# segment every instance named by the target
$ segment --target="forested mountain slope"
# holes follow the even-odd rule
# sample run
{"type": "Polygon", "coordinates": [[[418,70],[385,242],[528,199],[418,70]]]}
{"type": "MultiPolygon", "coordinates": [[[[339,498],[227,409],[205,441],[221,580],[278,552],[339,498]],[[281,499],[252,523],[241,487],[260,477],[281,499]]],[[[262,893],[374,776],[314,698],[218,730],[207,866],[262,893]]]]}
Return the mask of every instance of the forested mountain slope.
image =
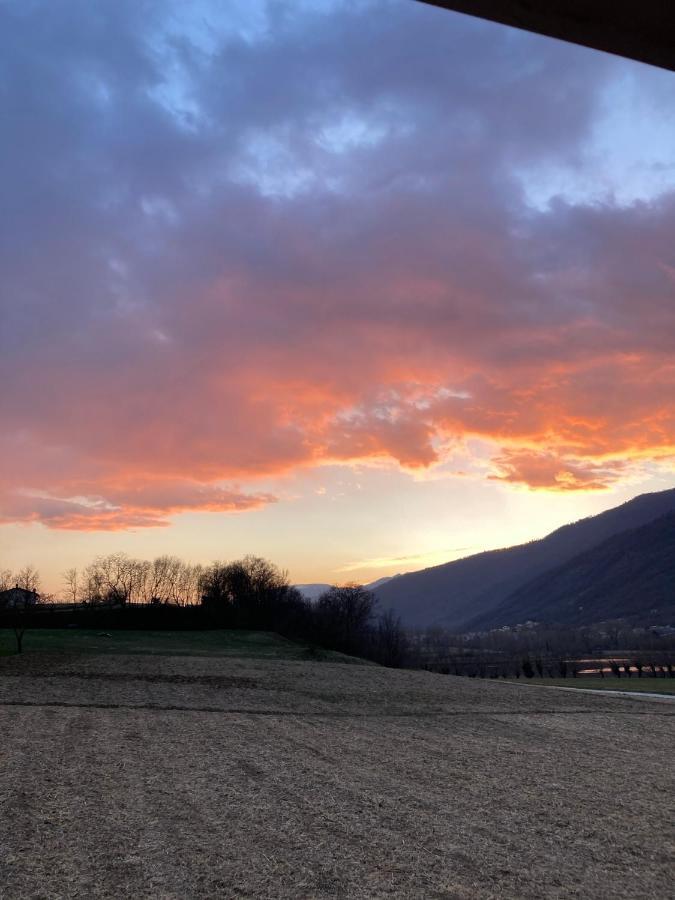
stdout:
{"type": "Polygon", "coordinates": [[[408,626],[423,627],[438,625],[453,629],[463,629],[480,616],[487,616],[517,590],[548,570],[557,567],[614,535],[646,524],[670,512],[675,512],[675,489],[641,495],[617,507],[558,529],[542,539],[502,550],[489,551],[438,566],[395,577],[375,591],[382,607],[393,609],[408,626]]]}
{"type": "Polygon", "coordinates": [[[641,624],[669,624],[675,614],[675,513],[671,513],[639,528],[626,531],[614,536],[558,567],[545,573],[517,590],[495,610],[476,619],[472,626],[480,629],[533,621],[570,625],[592,624],[618,618],[633,620],[641,624]]]}

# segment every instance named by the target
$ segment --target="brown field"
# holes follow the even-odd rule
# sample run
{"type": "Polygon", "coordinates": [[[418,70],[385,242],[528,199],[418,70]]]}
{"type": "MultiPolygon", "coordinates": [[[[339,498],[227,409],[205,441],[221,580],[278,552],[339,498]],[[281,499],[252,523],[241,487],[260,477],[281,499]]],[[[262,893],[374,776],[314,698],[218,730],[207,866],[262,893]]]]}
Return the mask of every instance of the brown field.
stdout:
{"type": "Polygon", "coordinates": [[[192,897],[329,898],[665,898],[673,896],[672,757],[675,703],[608,697],[364,666],[260,659],[119,655],[94,656],[37,654],[0,659],[0,894],[2,898],[192,897]]]}

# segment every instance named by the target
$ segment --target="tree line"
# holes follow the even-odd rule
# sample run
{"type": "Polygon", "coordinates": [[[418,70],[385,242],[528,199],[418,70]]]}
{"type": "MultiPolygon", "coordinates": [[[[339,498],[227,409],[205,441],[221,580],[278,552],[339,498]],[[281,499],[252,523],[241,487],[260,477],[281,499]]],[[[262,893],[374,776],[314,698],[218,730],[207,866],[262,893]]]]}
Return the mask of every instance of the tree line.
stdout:
{"type": "MultiPolygon", "coordinates": [[[[620,620],[596,626],[556,626],[531,623],[507,629],[459,634],[437,627],[406,633],[393,613],[379,610],[374,594],[357,584],[333,587],[312,603],[289,583],[288,575],[270,562],[257,556],[203,566],[186,563],[176,556],[163,555],[151,560],[135,559],[121,552],[97,557],[86,568],[65,570],[62,581],[72,623],[105,628],[232,628],[272,630],[315,648],[330,649],[387,663],[475,677],[574,677],[594,659],[606,659],[605,668],[598,667],[600,677],[610,670],[615,676],[628,678],[646,672],[671,677],[675,648],[675,634],[639,627],[620,620]]],[[[63,626],[67,613],[56,614],[57,606],[47,603],[36,616],[29,610],[0,613],[0,624],[24,626],[28,617],[33,625],[63,626]]],[[[39,593],[40,575],[32,565],[18,571],[0,570],[0,591],[15,585],[39,593]]],[[[41,595],[44,602],[55,598],[41,595]]]]}
{"type": "Polygon", "coordinates": [[[670,678],[675,677],[675,634],[616,622],[583,627],[544,625],[532,625],[480,633],[454,633],[440,627],[435,627],[408,633],[408,663],[411,667],[422,668],[446,674],[483,678],[574,678],[583,673],[605,677],[626,678],[647,676],[670,678]]]}
{"type": "MultiPolygon", "coordinates": [[[[22,621],[53,626],[66,611],[79,622],[110,627],[232,628],[275,631],[292,639],[308,643],[310,653],[326,649],[366,658],[391,666],[403,666],[406,660],[407,641],[400,622],[391,612],[379,611],[374,593],[357,584],[333,586],[312,603],[290,583],[287,573],[265,559],[250,555],[232,562],[215,562],[208,566],[190,565],[173,556],[161,556],[151,561],[139,560],[122,553],[98,557],[81,572],[71,568],[63,573],[65,591],[70,609],[65,611],[52,604],[43,605],[41,610],[26,609],[21,611],[22,621]]],[[[39,589],[39,574],[29,566],[31,579],[15,580],[9,571],[3,574],[4,582],[33,590],[39,589]]],[[[15,619],[18,611],[14,610],[8,615],[15,619]]]]}

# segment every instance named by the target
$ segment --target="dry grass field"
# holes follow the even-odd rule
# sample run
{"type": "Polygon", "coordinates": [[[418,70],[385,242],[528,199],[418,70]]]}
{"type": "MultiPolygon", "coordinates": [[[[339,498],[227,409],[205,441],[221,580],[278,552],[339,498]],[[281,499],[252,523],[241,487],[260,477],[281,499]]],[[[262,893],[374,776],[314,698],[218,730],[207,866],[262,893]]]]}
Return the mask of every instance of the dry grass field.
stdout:
{"type": "Polygon", "coordinates": [[[391,898],[665,898],[673,896],[672,751],[675,734],[675,704],[667,700],[633,700],[327,662],[194,656],[38,653],[0,659],[0,895],[3,899],[128,897],[391,898]]]}

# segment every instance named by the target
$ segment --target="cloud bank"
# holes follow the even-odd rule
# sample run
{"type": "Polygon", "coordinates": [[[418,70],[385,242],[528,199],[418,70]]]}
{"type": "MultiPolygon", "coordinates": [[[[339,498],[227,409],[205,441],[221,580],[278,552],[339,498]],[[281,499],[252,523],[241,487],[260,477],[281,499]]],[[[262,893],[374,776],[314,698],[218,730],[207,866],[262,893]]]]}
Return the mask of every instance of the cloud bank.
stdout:
{"type": "Polygon", "coordinates": [[[672,101],[642,66],[407,2],[233,4],[226,20],[219,5],[122,2],[83,2],[7,3],[0,6],[0,97],[8,139],[0,146],[4,218],[1,303],[0,521],[39,521],[52,528],[94,530],[162,525],[185,510],[241,511],[275,501],[255,484],[302,467],[337,461],[382,460],[415,470],[441,462],[451,445],[478,437],[494,449],[490,478],[541,490],[600,490],[620,480],[636,462],[675,455],[675,193],[667,182],[647,200],[556,198],[544,206],[531,203],[527,180],[549,165],[594,172],[589,146],[608,91],[629,77],[663,108],[672,101]]]}

